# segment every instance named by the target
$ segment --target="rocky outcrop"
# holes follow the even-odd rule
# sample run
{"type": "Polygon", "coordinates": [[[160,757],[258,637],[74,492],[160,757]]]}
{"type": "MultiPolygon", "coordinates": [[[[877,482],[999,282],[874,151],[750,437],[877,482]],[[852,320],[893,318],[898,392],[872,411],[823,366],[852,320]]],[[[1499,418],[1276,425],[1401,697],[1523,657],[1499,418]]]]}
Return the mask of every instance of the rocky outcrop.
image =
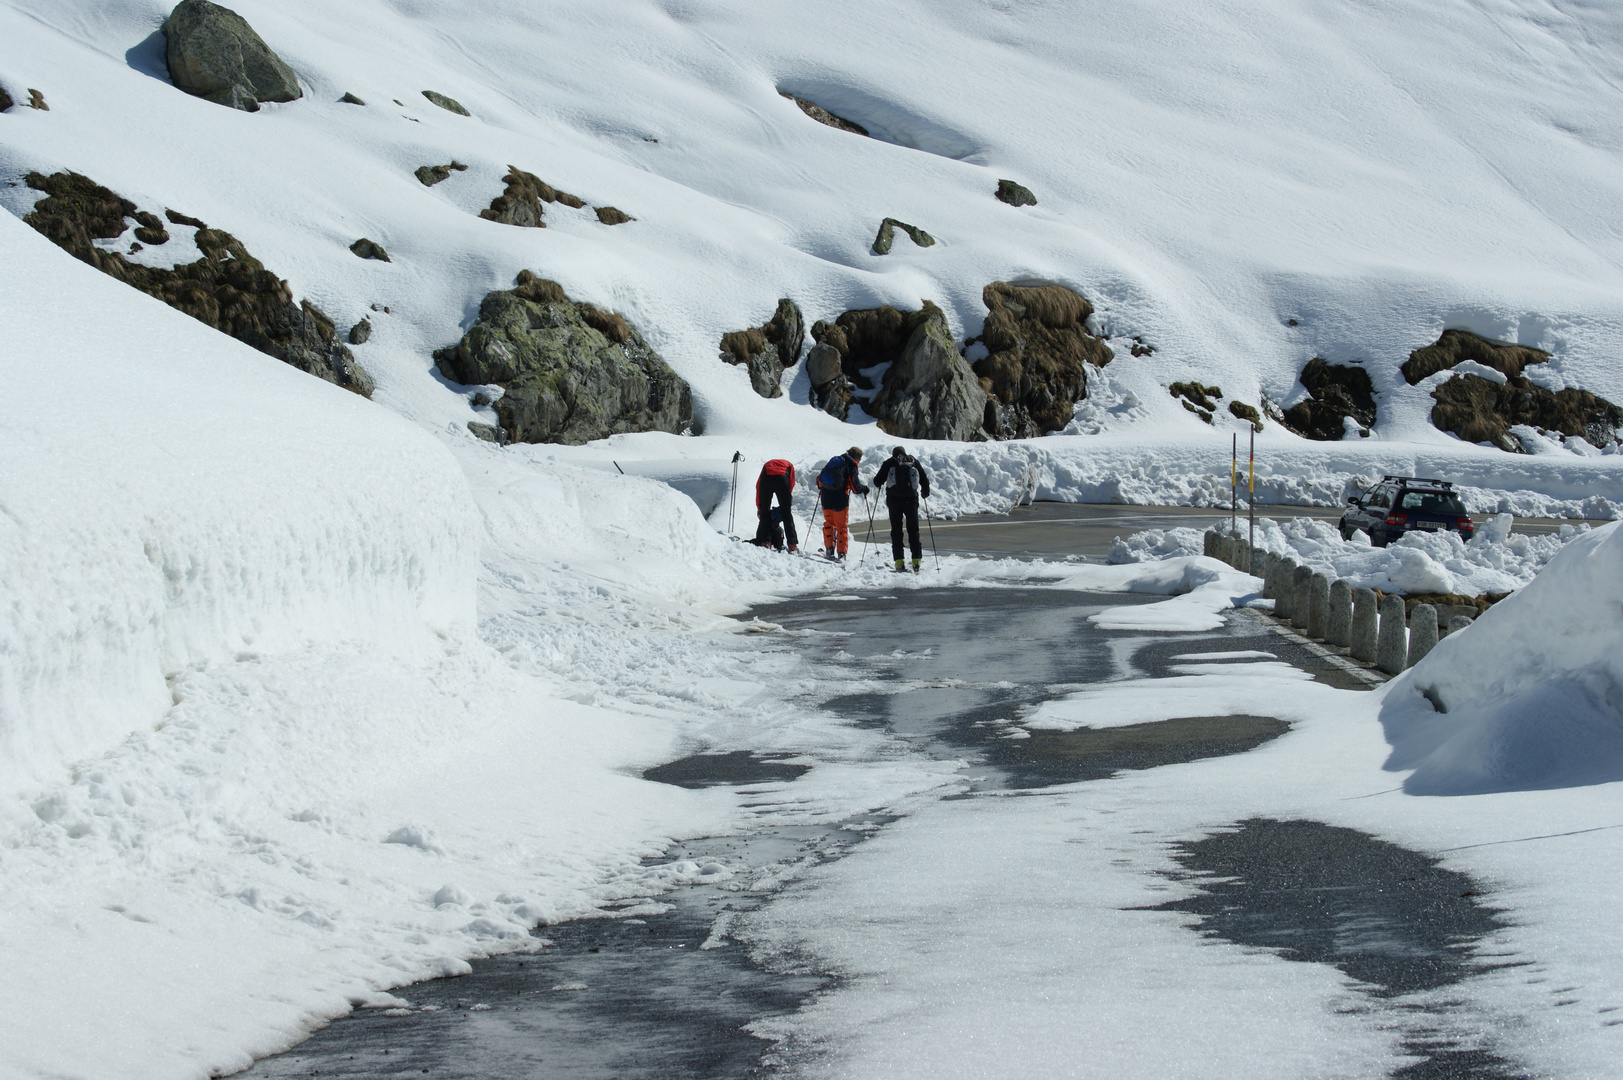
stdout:
{"type": "Polygon", "coordinates": [[[161,27],[166,39],[166,61],[173,84],[184,92],[242,111],[257,112],[261,102],[288,102],[303,96],[293,70],[279,58],[239,14],[206,0],[181,0],[161,27]]]}
{"type": "Polygon", "coordinates": [[[982,297],[988,312],[981,335],[966,340],[966,347],[980,342],[988,354],[974,362],[974,371],[984,392],[997,403],[987,429],[995,438],[1024,438],[1062,429],[1071,421],[1076,402],[1086,396],[1088,364],[1101,368],[1114,358],[1110,348],[1085,326],[1093,311],[1089,300],[1063,286],[1019,286],[996,281],[984,287],[982,297]]]}
{"type": "Polygon", "coordinates": [[[1234,416],[1251,424],[1254,431],[1260,434],[1264,429],[1264,425],[1257,409],[1245,403],[1236,400],[1230,402],[1228,406],[1229,412],[1234,416]]]}
{"type": "Polygon", "coordinates": [[[443,375],[462,384],[499,384],[506,390],[494,405],[506,441],[577,444],[619,433],[659,430],[678,434],[693,424],[691,389],[620,315],[570,300],[558,284],[523,271],[514,289],[489,293],[482,302],[477,320],[457,344],[434,353],[443,375]]]}
{"type": "Polygon", "coordinates": [[[799,97],[781,90],[779,95],[792,101],[809,117],[822,124],[844,131],[866,137],[870,134],[867,129],[854,122],[838,116],[807,99],[799,97]]]}
{"type": "Polygon", "coordinates": [[[49,107],[41,91],[34,88],[28,88],[29,99],[28,103],[30,108],[41,111],[49,111],[49,107]]]}
{"type": "Polygon", "coordinates": [[[351,92],[345,92],[339,102],[365,107],[366,102],[351,92]]]}
{"type": "Polygon", "coordinates": [[[1580,436],[1593,446],[1602,447],[1618,440],[1623,431],[1623,409],[1603,398],[1583,390],[1569,387],[1555,392],[1533,384],[1524,377],[1509,378],[1503,385],[1472,373],[1453,376],[1433,391],[1432,423],[1441,430],[1451,432],[1467,442],[1485,442],[1511,452],[1527,452],[1510,428],[1524,424],[1543,432],[1556,431],[1567,437],[1580,436]]]}
{"type": "Polygon", "coordinates": [[[373,329],[369,319],[363,317],[348,330],[347,339],[350,345],[361,345],[369,341],[373,329]]]}
{"type": "Polygon", "coordinates": [[[1210,425],[1213,421],[1213,417],[1218,406],[1214,400],[1224,397],[1221,388],[1217,386],[1206,386],[1196,381],[1180,382],[1169,384],[1169,392],[1173,397],[1178,398],[1185,409],[1210,425]]]}
{"type": "Polygon", "coordinates": [[[1014,181],[1000,178],[995,196],[1001,201],[1009,205],[1017,207],[1037,205],[1037,201],[1034,195],[1029,189],[1014,181]]]}
{"type": "Polygon", "coordinates": [[[1311,396],[1283,411],[1283,423],[1297,433],[1315,441],[1340,441],[1349,431],[1346,421],[1350,419],[1362,435],[1368,435],[1376,420],[1377,413],[1371,378],[1364,368],[1347,365],[1333,365],[1316,356],[1304,368],[1298,379],[1311,396]]]}
{"type": "Polygon", "coordinates": [[[1520,377],[1527,365],[1545,363],[1550,359],[1550,354],[1539,349],[1491,339],[1461,329],[1445,329],[1435,344],[1414,350],[1400,369],[1409,385],[1415,385],[1436,372],[1452,368],[1465,361],[1474,361],[1510,377],[1520,377]]]}
{"type": "Polygon", "coordinates": [[[913,331],[898,360],[886,371],[880,389],[867,408],[879,421],[880,429],[898,438],[964,441],[985,441],[988,437],[984,427],[991,413],[991,402],[971,368],[959,353],[943,313],[927,303],[927,316],[913,331]]]}
{"type": "Polygon", "coordinates": [[[954,344],[943,312],[927,300],[920,312],[902,312],[890,306],[844,312],[832,324],[820,321],[811,329],[814,340],[838,353],[840,377],[828,379],[832,359],[824,349],[814,349],[807,370],[821,407],[837,416],[855,400],[877,419],[882,430],[897,437],[923,439],[984,440],[989,400],[975,375],[954,344]]]}
{"type": "Polygon", "coordinates": [[[532,174],[510,165],[508,174],[504,177],[505,189],[479,216],[484,219],[515,226],[545,228],[542,203],[559,203],[577,209],[585,206],[584,201],[568,193],[559,191],[532,174]]]}
{"type": "Polygon", "coordinates": [[[1411,386],[1436,373],[1471,360],[1504,376],[1503,382],[1474,373],[1457,374],[1434,389],[1433,425],[1468,442],[1492,444],[1510,452],[1526,452],[1510,429],[1518,424],[1581,438],[1598,447],[1617,441],[1623,420],[1623,409],[1603,398],[1575,387],[1553,391],[1533,383],[1524,375],[1527,367],[1548,362],[1552,355],[1540,349],[1486,338],[1464,330],[1446,329],[1435,344],[1413,351],[1401,370],[1411,386]]]}
{"type": "Polygon", "coordinates": [[[131,263],[121,252],[99,249],[92,241],[118,239],[126,231],[126,218],[139,221],[138,242],[160,247],[170,239],[161,219],[80,174],[65,172],[47,176],[31,172],[26,179],[28,186],[47,194],[23,220],[74,256],[117,279],[279,360],[369,398],[374,384],[340,339],[331,319],[307,301],[294,303],[289,286],[251,255],[235,237],[171,210],[166,213],[171,223],[196,227],[195,242],[205,258],[166,270],[131,263]]]}
{"type": "Polygon", "coordinates": [[[0,87],[0,114],[13,108],[15,103],[3,87],[0,87]]]}
{"type": "Polygon", "coordinates": [[[426,165],[418,167],[413,173],[424,187],[431,187],[447,179],[452,171],[466,171],[468,166],[454,160],[446,165],[426,165]]]}
{"type": "Polygon", "coordinates": [[[612,206],[601,206],[595,208],[595,214],[598,220],[602,224],[610,226],[632,222],[635,218],[612,206]]]}
{"type": "Polygon", "coordinates": [[[936,242],[932,236],[922,229],[887,216],[882,222],[872,246],[873,252],[877,255],[887,255],[891,251],[894,241],[896,228],[903,230],[918,247],[932,247],[936,242]]]}
{"type": "Polygon", "coordinates": [[[812,347],[807,356],[807,373],[811,388],[811,400],[813,405],[843,421],[848,418],[849,410],[854,400],[854,387],[842,370],[840,352],[830,344],[819,342],[812,347]]]}
{"type": "Polygon", "coordinates": [[[384,248],[372,240],[363,237],[350,245],[350,250],[360,258],[385,262],[392,261],[384,248]]]}
{"type": "Polygon", "coordinates": [[[442,109],[465,117],[471,114],[456,100],[432,90],[422,90],[422,95],[432,103],[442,109]]]}
{"type": "Polygon", "coordinates": [[[804,324],[800,309],[787,297],[779,300],[773,318],[759,328],[725,333],[720,341],[720,355],[724,362],[747,367],[752,387],[761,397],[772,398],[782,396],[781,379],[784,369],[798,362],[804,338],[804,324]]]}

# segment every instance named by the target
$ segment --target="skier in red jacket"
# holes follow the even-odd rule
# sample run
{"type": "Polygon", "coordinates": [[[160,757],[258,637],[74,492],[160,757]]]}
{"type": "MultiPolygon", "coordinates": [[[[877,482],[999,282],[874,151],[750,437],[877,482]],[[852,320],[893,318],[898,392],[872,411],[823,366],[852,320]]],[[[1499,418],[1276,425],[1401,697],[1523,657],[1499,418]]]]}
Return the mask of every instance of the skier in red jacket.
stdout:
{"type": "Polygon", "coordinates": [[[798,551],[798,538],[794,515],[791,509],[791,495],[795,482],[795,468],[789,460],[774,459],[765,463],[759,476],[756,487],[756,500],[759,523],[755,543],[761,546],[773,546],[773,524],[770,511],[775,497],[781,510],[782,522],[789,552],[798,551]]]}

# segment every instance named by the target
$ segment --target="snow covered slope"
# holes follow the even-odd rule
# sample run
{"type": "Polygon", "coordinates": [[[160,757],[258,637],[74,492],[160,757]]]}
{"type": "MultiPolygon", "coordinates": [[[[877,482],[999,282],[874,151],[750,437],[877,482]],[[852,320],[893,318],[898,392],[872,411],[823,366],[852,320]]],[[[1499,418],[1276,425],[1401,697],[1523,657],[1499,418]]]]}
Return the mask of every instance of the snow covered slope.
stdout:
{"type": "MultiPolygon", "coordinates": [[[[812,11],[780,3],[477,3],[402,7],[373,0],[290,7],[245,0],[236,7],[300,75],[306,98],[246,115],[180,93],[166,80],[158,0],[115,0],[92,7],[11,0],[0,8],[5,86],[42,88],[52,110],[15,109],[0,118],[0,168],[11,183],[29,169],[75,168],[151,209],[171,205],[226,229],[344,325],[385,304],[360,360],[379,381],[377,400],[414,418],[463,430],[473,393],[443,383],[428,356],[466,327],[482,295],[531,267],[583,299],[624,312],[692,385],[705,438],[681,453],[814,456],[866,438],[807,407],[805,376],[796,368],[787,397],[764,401],[715,353],[721,333],[763,322],[779,296],[796,298],[810,320],[873,304],[941,303],[960,337],[981,328],[980,287],[993,280],[1055,280],[1093,299],[1101,332],[1141,336],[1158,350],[1142,358],[1120,348],[1075,429],[1107,436],[1038,439],[1046,497],[1214,502],[1234,419],[1211,431],[1165,393],[1174,379],[1220,384],[1230,400],[1300,398],[1295,375],[1312,355],[1369,367],[1382,413],[1372,441],[1310,445],[1271,424],[1262,437],[1266,492],[1282,499],[1334,500],[1350,477],[1391,468],[1460,474],[1469,485],[1546,495],[1501,508],[1609,515],[1623,495],[1617,459],[1514,457],[1463,444],[1428,425],[1430,383],[1409,388],[1396,365],[1448,325],[1540,346],[1556,354],[1544,379],[1623,400],[1623,282],[1618,235],[1623,18],[1605,4],[1535,2],[1118,4],[828,3],[812,11]],[[509,163],[637,221],[608,228],[588,211],[549,206],[545,231],[478,220],[509,163]],[[877,257],[867,248],[886,214],[924,225],[941,242],[877,257]],[[799,93],[871,128],[871,140],[813,123],[779,92],[799,93]],[[1040,203],[1016,210],[991,195],[1004,176],[1029,185],[1040,203]],[[411,170],[455,159],[470,168],[426,189],[411,170]],[[363,234],[385,245],[394,262],[361,261],[346,246],[363,234]],[[471,118],[429,105],[423,88],[457,97],[471,118]]],[[[664,441],[629,438],[621,456],[672,456],[664,441]]],[[[34,193],[11,187],[5,197],[19,211],[34,193]]]]}

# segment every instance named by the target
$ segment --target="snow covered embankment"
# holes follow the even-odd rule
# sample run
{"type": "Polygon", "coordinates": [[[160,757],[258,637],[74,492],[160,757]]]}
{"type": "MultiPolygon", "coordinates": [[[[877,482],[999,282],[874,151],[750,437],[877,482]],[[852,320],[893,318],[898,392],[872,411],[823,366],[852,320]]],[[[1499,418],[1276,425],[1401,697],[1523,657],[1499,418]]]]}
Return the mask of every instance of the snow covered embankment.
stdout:
{"type": "Polygon", "coordinates": [[[281,365],[68,259],[10,216],[0,216],[0,248],[17,272],[0,298],[0,458],[0,557],[7,612],[0,624],[0,793],[31,785],[157,721],[173,702],[165,677],[213,662],[347,639],[414,649],[432,633],[465,634],[473,627],[479,524],[459,469],[434,441],[382,409],[281,365]],[[64,296],[80,296],[71,335],[39,317],[64,296]],[[68,415],[51,406],[51,390],[69,376],[76,387],[68,415]]]}
{"type": "Polygon", "coordinates": [[[1404,786],[1410,794],[1450,795],[1577,786],[1623,780],[1623,532],[1615,523],[1573,539],[1526,588],[1491,608],[1467,631],[1447,637],[1424,660],[1391,685],[1380,717],[1393,748],[1387,769],[1414,769],[1404,786]]]}

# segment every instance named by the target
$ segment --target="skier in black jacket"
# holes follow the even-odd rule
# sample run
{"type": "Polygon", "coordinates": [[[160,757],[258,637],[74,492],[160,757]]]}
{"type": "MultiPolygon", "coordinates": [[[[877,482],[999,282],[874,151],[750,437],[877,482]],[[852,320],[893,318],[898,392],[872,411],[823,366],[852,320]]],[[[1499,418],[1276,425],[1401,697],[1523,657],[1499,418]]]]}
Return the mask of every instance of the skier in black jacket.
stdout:
{"type": "Polygon", "coordinates": [[[874,478],[874,486],[884,488],[891,526],[891,542],[896,571],[904,571],[903,544],[903,529],[905,525],[912,558],[912,570],[917,573],[922,567],[922,545],[920,537],[918,515],[920,497],[928,498],[930,491],[928,476],[916,459],[906,453],[904,447],[898,446],[880,467],[874,478]]]}

